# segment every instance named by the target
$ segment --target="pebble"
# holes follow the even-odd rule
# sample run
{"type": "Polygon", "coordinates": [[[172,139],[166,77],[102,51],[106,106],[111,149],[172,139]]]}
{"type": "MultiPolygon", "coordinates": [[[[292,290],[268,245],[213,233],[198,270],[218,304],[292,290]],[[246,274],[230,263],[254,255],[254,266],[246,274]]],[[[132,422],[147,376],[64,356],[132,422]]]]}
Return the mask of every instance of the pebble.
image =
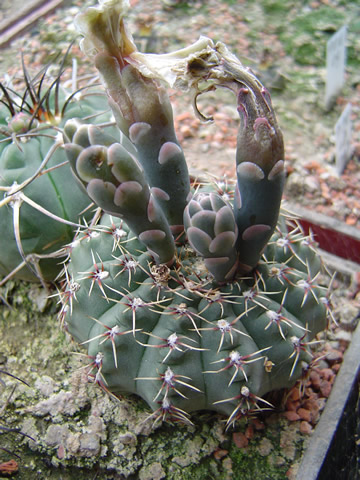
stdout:
{"type": "Polygon", "coordinates": [[[317,399],[315,397],[311,397],[313,398],[310,398],[303,403],[303,407],[308,410],[313,414],[315,413],[313,412],[318,412],[320,407],[319,406],[317,399]]]}
{"type": "Polygon", "coordinates": [[[299,429],[302,434],[311,434],[313,430],[313,427],[306,421],[302,421],[301,420],[299,429]]]}
{"type": "Polygon", "coordinates": [[[270,454],[274,447],[270,440],[267,438],[265,437],[260,441],[259,446],[259,454],[262,456],[267,456],[270,454]]]}
{"type": "Polygon", "coordinates": [[[312,175],[313,176],[307,176],[304,181],[304,185],[306,189],[307,192],[313,193],[319,190],[320,186],[320,184],[319,180],[316,176],[312,175]]]}
{"type": "Polygon", "coordinates": [[[328,381],[332,381],[334,376],[334,373],[332,369],[330,368],[326,368],[321,371],[321,377],[326,380],[328,381]]]}
{"type": "Polygon", "coordinates": [[[291,421],[295,421],[300,420],[300,417],[298,413],[294,410],[288,410],[283,413],[284,417],[288,419],[287,420],[291,421]]]}
{"type": "Polygon", "coordinates": [[[311,411],[304,408],[299,408],[297,411],[297,413],[301,419],[306,421],[310,423],[312,420],[312,416],[311,411]]]}
{"type": "Polygon", "coordinates": [[[252,437],[253,439],[254,433],[254,427],[252,425],[248,425],[247,429],[246,427],[245,435],[247,439],[251,440],[252,437]]]}
{"type": "Polygon", "coordinates": [[[329,364],[330,365],[341,362],[343,359],[343,355],[340,351],[333,349],[326,353],[326,360],[329,364]]]}
{"type": "Polygon", "coordinates": [[[224,457],[229,453],[228,450],[217,448],[219,449],[215,450],[214,454],[213,454],[215,459],[217,460],[221,460],[224,457]]]}
{"type": "Polygon", "coordinates": [[[325,380],[322,380],[320,386],[320,391],[323,397],[329,397],[330,393],[331,393],[332,385],[329,381],[325,380]]]}
{"type": "Polygon", "coordinates": [[[241,432],[234,432],[233,435],[233,440],[237,448],[242,448],[246,447],[249,443],[249,441],[245,434],[241,432]]]}
{"type": "Polygon", "coordinates": [[[359,307],[354,304],[349,303],[345,303],[338,311],[339,321],[343,327],[352,329],[356,326],[358,321],[358,317],[360,313],[359,307]]]}
{"type": "Polygon", "coordinates": [[[254,427],[256,431],[260,431],[265,429],[265,425],[259,418],[255,417],[251,419],[252,424],[254,427]]]}
{"type": "Polygon", "coordinates": [[[312,384],[315,389],[319,389],[320,388],[321,378],[318,372],[319,371],[313,370],[310,373],[310,379],[312,384]]]}

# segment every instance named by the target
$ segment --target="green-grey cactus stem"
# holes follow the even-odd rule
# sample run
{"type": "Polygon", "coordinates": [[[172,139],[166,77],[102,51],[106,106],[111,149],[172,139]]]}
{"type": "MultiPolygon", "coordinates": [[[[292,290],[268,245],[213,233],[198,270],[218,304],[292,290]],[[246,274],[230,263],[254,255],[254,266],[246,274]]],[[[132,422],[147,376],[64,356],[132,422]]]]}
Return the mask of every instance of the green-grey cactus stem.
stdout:
{"type": "Polygon", "coordinates": [[[127,223],[153,256],[157,263],[173,264],[175,249],[174,240],[169,225],[162,210],[157,203],[156,196],[149,187],[142,168],[135,157],[120,143],[97,127],[85,125],[77,125],[76,121],[69,121],[65,126],[65,141],[72,141],[64,146],[74,173],[85,188],[87,193],[94,203],[110,214],[125,219],[127,223]]]}
{"type": "Polygon", "coordinates": [[[131,65],[126,65],[121,68],[116,58],[100,52],[95,59],[96,65],[103,78],[110,99],[109,103],[115,115],[118,125],[130,139],[136,147],[138,160],[142,166],[149,184],[153,189],[175,235],[183,230],[182,223],[183,211],[186,205],[190,189],[189,176],[184,154],[177,140],[174,129],[172,109],[166,90],[154,80],[145,77],[135,68],[131,65]]]}
{"type": "Polygon", "coordinates": [[[150,78],[142,72],[139,63],[133,66],[133,59],[129,58],[138,51],[124,20],[129,8],[129,2],[125,0],[106,0],[98,7],[90,7],[76,18],[77,27],[84,37],[80,45],[86,54],[92,57],[106,87],[111,107],[118,125],[134,144],[137,150],[137,158],[144,170],[145,176],[175,235],[183,231],[182,221],[184,209],[188,200],[190,188],[188,171],[183,152],[176,138],[173,123],[172,108],[166,91],[162,86],[159,78],[150,78]]]}
{"type": "Polygon", "coordinates": [[[272,235],[277,223],[285,178],[283,137],[277,124],[269,93],[249,71],[244,83],[240,83],[237,91],[238,107],[241,123],[238,134],[236,159],[237,187],[235,191],[234,206],[234,212],[239,232],[237,244],[239,255],[239,269],[244,272],[252,270],[257,264],[267,243],[272,235]]]}
{"type": "Polygon", "coordinates": [[[207,268],[213,275],[216,281],[221,282],[227,281],[232,279],[237,269],[237,252],[235,247],[238,233],[232,209],[220,196],[215,193],[197,193],[189,203],[184,213],[184,224],[188,240],[195,251],[204,258],[204,263],[207,268]]]}

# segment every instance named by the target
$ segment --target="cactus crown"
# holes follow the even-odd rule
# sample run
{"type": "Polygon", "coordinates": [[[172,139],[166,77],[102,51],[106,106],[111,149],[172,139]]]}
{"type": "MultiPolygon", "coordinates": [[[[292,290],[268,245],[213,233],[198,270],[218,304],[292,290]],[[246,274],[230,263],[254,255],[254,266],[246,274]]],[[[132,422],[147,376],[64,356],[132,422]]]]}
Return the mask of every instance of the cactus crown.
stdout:
{"type": "Polygon", "coordinates": [[[326,327],[329,303],[325,291],[315,283],[321,267],[311,239],[304,239],[296,224],[289,234],[282,219],[276,229],[284,180],[284,160],[283,141],[267,91],[253,74],[219,42],[215,44],[205,36],[189,47],[167,55],[146,55],[138,52],[124,22],[128,1],[103,0],[99,7],[88,8],[76,21],[84,37],[82,47],[94,60],[103,80],[120,133],[120,142],[99,127],[69,119],[64,128],[65,149],[73,171],[95,204],[106,212],[98,225],[79,235],[71,245],[70,261],[65,268],[65,286],[62,294],[61,320],[73,337],[87,348],[89,377],[112,393],[132,392],[142,397],[154,411],[150,418],[189,421],[188,412],[203,409],[214,410],[228,415],[228,425],[247,412],[271,406],[261,396],[271,390],[290,386],[302,375],[303,367],[311,362],[311,346],[317,333],[326,327]],[[170,101],[164,88],[164,84],[191,91],[196,114],[207,121],[197,109],[197,98],[203,92],[221,87],[229,89],[235,94],[240,121],[236,159],[236,185],[228,188],[191,185],[184,155],[174,131],[170,101]]]}

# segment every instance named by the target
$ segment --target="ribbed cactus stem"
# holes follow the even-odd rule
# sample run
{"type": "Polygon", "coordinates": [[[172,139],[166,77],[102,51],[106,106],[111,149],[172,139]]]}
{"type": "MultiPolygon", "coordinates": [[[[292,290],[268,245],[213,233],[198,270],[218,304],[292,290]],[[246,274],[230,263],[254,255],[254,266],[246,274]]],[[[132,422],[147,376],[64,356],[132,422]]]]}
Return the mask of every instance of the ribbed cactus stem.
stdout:
{"type": "Polygon", "coordinates": [[[157,263],[172,264],[174,259],[175,247],[173,237],[166,218],[157,201],[158,191],[150,188],[141,166],[133,155],[120,143],[97,127],[80,124],[74,133],[75,122],[71,121],[65,126],[66,139],[72,143],[66,143],[65,148],[73,171],[85,188],[90,198],[107,213],[124,219],[152,254],[157,263]]]}
{"type": "Polygon", "coordinates": [[[239,252],[240,269],[244,272],[252,270],[258,262],[267,243],[276,227],[285,178],[284,163],[284,151],[282,135],[277,125],[269,94],[262,86],[255,83],[255,89],[240,86],[238,93],[238,111],[240,115],[241,121],[238,137],[238,144],[236,157],[237,169],[237,185],[234,201],[234,212],[239,231],[237,247],[239,252]]]}
{"type": "Polygon", "coordinates": [[[237,97],[237,108],[240,118],[240,124],[237,142],[236,162],[237,183],[234,200],[234,214],[239,232],[237,243],[237,247],[239,258],[239,272],[245,273],[250,271],[257,265],[262,253],[276,226],[278,217],[285,177],[284,164],[284,151],[283,138],[273,110],[269,93],[253,73],[247,68],[219,42],[216,46],[219,64],[214,66],[212,61],[202,63],[202,77],[214,81],[218,86],[230,88],[237,97]]]}
{"type": "Polygon", "coordinates": [[[109,102],[119,127],[130,139],[137,148],[137,159],[143,167],[149,185],[156,190],[157,198],[174,233],[177,234],[183,230],[182,224],[183,212],[187,202],[190,189],[188,169],[183,152],[177,140],[174,129],[172,109],[167,93],[158,80],[145,77],[131,62],[129,56],[137,50],[123,24],[123,16],[127,9],[127,2],[112,2],[111,16],[105,5],[103,9],[90,9],[81,16],[78,22],[83,31],[89,36],[84,38],[89,44],[91,40],[96,53],[95,64],[100,73],[109,97],[109,102]],[[105,35],[103,31],[113,29],[112,34],[105,35]],[[119,24],[114,23],[113,16],[118,16],[119,24]]]}
{"type": "Polygon", "coordinates": [[[217,281],[222,282],[232,279],[237,269],[237,252],[235,247],[238,233],[232,209],[220,196],[214,193],[197,193],[189,203],[184,213],[184,223],[189,242],[196,252],[204,258],[205,265],[217,281]]]}

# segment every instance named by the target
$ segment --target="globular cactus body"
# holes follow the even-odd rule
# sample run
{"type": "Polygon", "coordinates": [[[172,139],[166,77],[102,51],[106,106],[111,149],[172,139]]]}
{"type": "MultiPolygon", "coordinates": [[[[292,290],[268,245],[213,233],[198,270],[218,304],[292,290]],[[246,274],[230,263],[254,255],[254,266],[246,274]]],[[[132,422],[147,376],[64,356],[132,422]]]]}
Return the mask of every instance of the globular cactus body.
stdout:
{"type": "MultiPolygon", "coordinates": [[[[156,264],[150,255],[123,221],[105,215],[96,229],[77,238],[73,245],[70,264],[66,268],[67,280],[63,295],[62,317],[70,334],[80,343],[87,346],[91,377],[105,388],[117,394],[128,392],[139,394],[158,414],[169,413],[170,418],[200,409],[214,410],[235,417],[244,411],[269,406],[259,398],[269,391],[290,386],[300,377],[305,364],[309,364],[312,358],[310,341],[326,326],[326,290],[314,286],[308,291],[308,271],[306,259],[314,254],[303,238],[282,254],[283,263],[278,263],[273,255],[281,246],[270,245],[265,253],[267,261],[260,262],[255,273],[249,278],[238,278],[236,282],[219,286],[208,272],[203,260],[187,245],[178,247],[176,266],[171,269],[156,264]],[[291,266],[298,261],[295,256],[301,251],[303,262],[301,269],[291,266]],[[249,390],[249,397],[241,395],[249,390]]],[[[277,232],[273,237],[276,244],[277,232]]]]}
{"type": "Polygon", "coordinates": [[[188,413],[203,409],[216,411],[228,416],[229,425],[245,413],[271,406],[263,396],[271,390],[292,386],[312,360],[311,347],[318,332],[326,327],[329,304],[326,291],[316,283],[321,268],[311,238],[304,238],[296,224],[289,231],[284,218],[278,219],[284,176],[284,158],[283,141],[268,93],[255,76],[220,43],[216,44],[203,37],[192,46],[169,55],[146,55],[138,53],[124,25],[125,1],[105,0],[99,8],[91,8],[80,17],[78,24],[85,36],[83,48],[95,55],[95,62],[104,81],[117,124],[121,132],[119,143],[98,128],[69,120],[64,129],[65,147],[72,169],[92,200],[106,212],[98,225],[79,235],[71,245],[70,263],[65,266],[65,285],[62,294],[61,319],[72,336],[87,349],[89,375],[105,389],[116,394],[128,392],[141,396],[154,412],[151,417],[189,421],[188,413]],[[183,154],[174,133],[169,102],[161,82],[165,79],[173,86],[187,87],[192,91],[197,114],[196,99],[201,92],[220,87],[230,88],[236,96],[240,120],[237,154],[237,182],[224,189],[207,185],[195,185],[191,188],[183,154]],[[165,74],[160,78],[156,67],[165,74]]]}
{"type": "Polygon", "coordinates": [[[25,69],[24,74],[28,84],[24,93],[16,97],[12,89],[2,86],[3,98],[0,113],[0,249],[0,276],[6,276],[13,273],[19,278],[27,280],[38,280],[49,281],[54,279],[61,269],[55,253],[69,243],[73,237],[76,224],[84,218],[90,218],[90,212],[85,212],[90,203],[88,198],[78,186],[78,181],[72,176],[62,144],[62,129],[66,121],[72,117],[99,123],[109,122],[111,116],[104,92],[99,88],[90,87],[77,93],[69,91],[60,84],[60,75],[44,93],[44,77],[39,89],[38,80],[30,80],[25,69]]]}

